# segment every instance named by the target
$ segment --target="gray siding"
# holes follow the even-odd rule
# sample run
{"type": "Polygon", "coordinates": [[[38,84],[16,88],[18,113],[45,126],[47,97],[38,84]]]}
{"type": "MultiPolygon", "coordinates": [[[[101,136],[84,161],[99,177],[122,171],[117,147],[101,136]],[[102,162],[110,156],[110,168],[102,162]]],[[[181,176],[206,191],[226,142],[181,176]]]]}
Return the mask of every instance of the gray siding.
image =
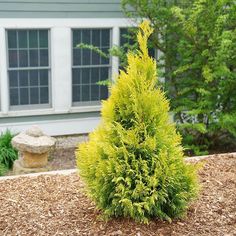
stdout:
{"type": "Polygon", "coordinates": [[[120,0],[57,0],[42,0],[38,1],[32,0],[0,0],[0,18],[119,18],[124,17],[121,7],[120,0]]]}

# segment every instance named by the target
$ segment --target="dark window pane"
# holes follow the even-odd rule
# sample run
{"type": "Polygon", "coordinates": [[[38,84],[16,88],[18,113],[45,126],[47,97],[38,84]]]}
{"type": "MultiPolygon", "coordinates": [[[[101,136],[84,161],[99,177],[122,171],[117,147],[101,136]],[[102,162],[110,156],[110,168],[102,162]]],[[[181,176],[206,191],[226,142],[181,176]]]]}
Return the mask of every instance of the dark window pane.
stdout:
{"type": "Polygon", "coordinates": [[[155,58],[155,49],[151,48],[149,48],[148,51],[149,52],[149,56],[152,56],[150,57],[155,58]]]}
{"type": "Polygon", "coordinates": [[[79,102],[80,100],[80,86],[76,85],[73,86],[73,92],[72,90],[73,96],[73,102],[79,102]]]}
{"type": "Polygon", "coordinates": [[[82,85],[82,101],[90,101],[90,86],[88,85],[82,85]]]}
{"type": "Polygon", "coordinates": [[[99,85],[91,85],[91,101],[99,101],[100,100],[99,95],[99,85]]]}
{"type": "Polygon", "coordinates": [[[33,49],[35,50],[29,50],[30,64],[30,66],[34,67],[38,67],[39,63],[38,62],[39,55],[38,54],[38,50],[36,49],[37,50],[33,49]]]}
{"type": "Polygon", "coordinates": [[[80,70],[76,68],[77,69],[73,69],[72,83],[73,85],[76,84],[80,84],[80,70]]]}
{"type": "Polygon", "coordinates": [[[18,93],[18,89],[13,88],[15,89],[10,89],[10,105],[18,105],[19,103],[19,99],[18,98],[19,94],[18,93]]]}
{"type": "Polygon", "coordinates": [[[38,48],[38,31],[36,30],[30,30],[29,33],[29,48],[38,48]]]}
{"type": "Polygon", "coordinates": [[[48,87],[40,87],[40,103],[43,104],[49,103],[49,96],[48,87]]]}
{"type": "Polygon", "coordinates": [[[28,46],[27,31],[25,30],[19,30],[18,33],[18,38],[19,48],[27,48],[28,46]]]}
{"type": "Polygon", "coordinates": [[[30,86],[38,86],[39,83],[38,78],[38,70],[30,70],[30,86]]]}
{"type": "Polygon", "coordinates": [[[98,53],[94,52],[92,52],[92,64],[95,65],[99,65],[100,63],[100,55],[98,53]]]}
{"type": "MultiPolygon", "coordinates": [[[[109,64],[109,58],[101,57],[101,64],[109,64]]],[[[102,50],[105,54],[109,55],[108,54],[109,49],[107,48],[103,48],[102,50]]]]}
{"type": "Polygon", "coordinates": [[[40,66],[48,66],[48,50],[47,49],[43,49],[43,51],[41,48],[40,53],[40,66]]]}
{"type": "Polygon", "coordinates": [[[40,85],[43,86],[45,85],[48,86],[48,70],[40,70],[40,85]]]}
{"type": "Polygon", "coordinates": [[[48,48],[48,31],[46,30],[39,30],[39,40],[40,48],[48,48]]]}
{"type": "Polygon", "coordinates": [[[99,80],[99,68],[92,68],[91,71],[91,82],[92,84],[96,84],[99,80]]]}
{"type": "Polygon", "coordinates": [[[18,54],[17,50],[9,50],[9,67],[18,67],[18,54]]]}
{"type": "Polygon", "coordinates": [[[28,51],[26,50],[19,50],[19,66],[22,67],[27,67],[28,65],[28,51]]]}
{"type": "Polygon", "coordinates": [[[92,30],[92,45],[99,47],[100,47],[100,30],[92,30]]]}
{"type": "Polygon", "coordinates": [[[135,33],[134,28],[123,28],[121,29],[120,30],[120,45],[123,46],[124,44],[128,44],[131,45],[135,44],[134,38],[136,38],[136,34],[135,33]]]}
{"type": "Polygon", "coordinates": [[[16,71],[9,71],[9,83],[10,87],[18,87],[19,86],[18,79],[18,72],[16,71]]]}
{"type": "Polygon", "coordinates": [[[120,29],[120,46],[123,46],[126,42],[127,44],[127,40],[126,35],[128,31],[127,29],[123,28],[124,29],[120,29]]]}
{"type": "Polygon", "coordinates": [[[28,88],[20,88],[20,105],[28,105],[29,103],[29,93],[28,88]]]}
{"type": "Polygon", "coordinates": [[[108,87],[106,86],[102,86],[101,84],[100,89],[100,99],[103,100],[108,98],[108,87]]]}
{"type": "Polygon", "coordinates": [[[39,89],[37,88],[30,88],[30,104],[39,104],[39,89]]]}
{"type": "Polygon", "coordinates": [[[90,60],[91,50],[87,49],[82,49],[82,62],[83,60],[82,65],[90,65],[90,60]]]}
{"type": "Polygon", "coordinates": [[[8,47],[11,48],[17,48],[17,36],[16,38],[17,33],[14,29],[14,31],[10,30],[8,32],[8,47]]]}
{"type": "Polygon", "coordinates": [[[75,47],[79,44],[81,43],[81,30],[74,30],[73,33],[73,47],[75,47]]]}
{"type": "Polygon", "coordinates": [[[107,68],[101,68],[100,71],[100,80],[105,80],[109,78],[108,73],[109,69],[107,68]]]}
{"type": "Polygon", "coordinates": [[[78,49],[80,48],[76,49],[73,49],[73,65],[81,65],[81,57],[82,49],[78,49]]]}
{"type": "Polygon", "coordinates": [[[110,30],[102,30],[102,45],[100,45],[104,47],[105,46],[109,46],[110,44],[110,30]]]}
{"type": "Polygon", "coordinates": [[[82,43],[87,44],[91,44],[91,30],[84,29],[83,31],[82,29],[82,43]]]}
{"type": "Polygon", "coordinates": [[[28,71],[24,71],[26,70],[22,71],[19,71],[19,83],[20,87],[27,86],[29,85],[28,80],[28,71]]]}
{"type": "Polygon", "coordinates": [[[90,77],[90,69],[88,68],[84,68],[80,70],[82,70],[82,84],[89,84],[90,82],[89,75],[90,77]]]}

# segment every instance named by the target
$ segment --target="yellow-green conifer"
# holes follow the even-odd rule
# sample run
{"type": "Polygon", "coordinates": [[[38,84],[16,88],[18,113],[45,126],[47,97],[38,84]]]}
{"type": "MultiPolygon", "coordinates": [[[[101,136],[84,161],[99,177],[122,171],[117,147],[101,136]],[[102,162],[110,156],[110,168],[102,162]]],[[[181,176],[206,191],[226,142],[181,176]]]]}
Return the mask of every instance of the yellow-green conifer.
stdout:
{"type": "Polygon", "coordinates": [[[116,83],[111,89],[111,95],[108,100],[103,102],[102,111],[102,120],[98,128],[90,134],[89,141],[80,145],[77,151],[77,163],[80,175],[87,185],[88,193],[96,203],[98,208],[103,210],[106,216],[121,216],[130,217],[138,221],[146,222],[151,218],[158,218],[170,220],[175,217],[181,217],[185,212],[191,200],[196,196],[198,187],[195,168],[184,161],[180,135],[176,133],[175,126],[170,122],[168,113],[169,109],[169,104],[164,94],[157,85],[157,74],[155,61],[148,56],[147,41],[152,32],[149,22],[145,21],[141,24],[137,37],[140,49],[136,54],[128,53],[128,65],[125,71],[121,71],[116,83]]]}

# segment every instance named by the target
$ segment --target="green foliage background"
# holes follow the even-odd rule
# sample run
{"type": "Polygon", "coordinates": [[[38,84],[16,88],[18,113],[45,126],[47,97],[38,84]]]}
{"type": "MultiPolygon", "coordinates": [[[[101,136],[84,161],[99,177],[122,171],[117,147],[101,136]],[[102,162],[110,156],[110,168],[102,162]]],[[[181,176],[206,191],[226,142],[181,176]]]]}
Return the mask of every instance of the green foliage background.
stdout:
{"type": "Polygon", "coordinates": [[[190,153],[200,154],[212,149],[223,149],[227,147],[232,150],[235,146],[236,128],[236,2],[231,0],[151,0],[122,0],[124,10],[128,16],[139,19],[142,17],[149,19],[154,29],[154,33],[150,40],[153,46],[161,52],[162,56],[158,61],[158,65],[165,79],[165,89],[171,102],[171,109],[174,113],[177,126],[183,137],[183,143],[190,151],[190,153]]]}
{"type": "Polygon", "coordinates": [[[128,53],[128,65],[125,71],[121,71],[120,75],[115,84],[111,89],[111,95],[108,100],[103,102],[102,111],[102,121],[100,125],[94,132],[90,134],[88,142],[80,145],[77,152],[77,163],[81,176],[87,185],[87,189],[89,194],[106,216],[126,216],[145,223],[151,218],[157,217],[163,219],[170,220],[175,217],[183,216],[190,202],[196,197],[198,190],[198,184],[195,166],[185,163],[181,143],[181,136],[176,133],[175,126],[169,120],[169,103],[164,94],[157,85],[156,61],[148,56],[147,40],[152,31],[147,21],[141,24],[138,39],[140,49],[136,54],[128,53]]]}

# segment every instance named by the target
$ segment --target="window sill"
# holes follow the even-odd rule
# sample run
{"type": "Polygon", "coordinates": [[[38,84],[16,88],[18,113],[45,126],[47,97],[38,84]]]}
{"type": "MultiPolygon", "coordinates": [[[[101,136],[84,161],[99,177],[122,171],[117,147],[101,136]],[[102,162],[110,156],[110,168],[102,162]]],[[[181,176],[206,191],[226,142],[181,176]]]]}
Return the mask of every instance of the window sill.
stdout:
{"type": "Polygon", "coordinates": [[[0,118],[14,117],[31,116],[45,115],[62,114],[74,113],[93,112],[99,112],[101,109],[101,105],[97,105],[95,106],[88,106],[72,107],[67,110],[59,110],[57,111],[52,108],[46,109],[28,110],[8,111],[8,113],[6,113],[0,112],[0,118]]]}

